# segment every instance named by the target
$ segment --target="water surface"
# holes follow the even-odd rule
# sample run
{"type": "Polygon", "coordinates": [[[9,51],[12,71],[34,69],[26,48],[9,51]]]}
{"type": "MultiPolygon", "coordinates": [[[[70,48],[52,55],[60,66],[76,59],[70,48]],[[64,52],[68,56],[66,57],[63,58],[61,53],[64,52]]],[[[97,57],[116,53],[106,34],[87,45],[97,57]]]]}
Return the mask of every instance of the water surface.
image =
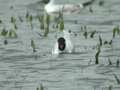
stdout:
{"type": "MultiPolygon", "coordinates": [[[[7,38],[0,36],[0,90],[35,90],[41,84],[44,86],[45,90],[108,90],[109,87],[112,86],[112,90],[120,90],[120,86],[117,84],[116,80],[112,74],[116,74],[120,79],[120,68],[116,66],[116,61],[120,59],[120,37],[118,34],[114,39],[112,36],[113,33],[112,30],[115,26],[120,24],[120,0],[102,0],[105,2],[103,6],[99,6],[99,0],[95,0],[97,1],[92,5],[93,13],[89,12],[89,7],[81,10],[82,11],[78,14],[64,15],[65,29],[71,29],[72,33],[71,37],[75,47],[75,53],[69,54],[65,53],[55,57],[51,55],[51,51],[53,47],[56,40],[56,31],[52,27],[52,23],[50,27],[50,32],[47,37],[42,37],[38,34],[44,32],[40,29],[40,25],[38,21],[35,17],[43,14],[43,4],[39,3],[39,0],[0,0],[0,19],[4,23],[0,25],[0,32],[4,26],[8,30],[12,28],[10,21],[11,16],[17,17],[17,22],[18,30],[16,31],[18,36],[17,38],[7,38]],[[102,38],[103,42],[107,40],[108,41],[112,40],[113,41],[112,45],[103,45],[101,48],[101,52],[99,57],[100,61],[98,65],[95,65],[95,55],[97,51],[96,47],[99,42],[99,34],[102,38]],[[32,31],[30,26],[26,20],[25,16],[28,11],[34,17],[33,24],[33,28],[32,31]],[[37,52],[33,53],[31,46],[31,39],[34,39],[36,46],[37,52]],[[80,30],[82,26],[87,26],[88,37],[87,39],[83,36],[84,30],[80,30]],[[94,38],[90,38],[90,33],[95,30],[97,32],[94,36],[94,38]],[[8,40],[8,44],[6,45],[3,43],[6,38],[8,40]],[[20,22],[19,17],[23,18],[23,22],[20,22]],[[112,63],[110,66],[108,59],[110,59],[112,63]]],[[[78,0],[73,2],[72,0],[64,0],[58,1],[56,0],[56,3],[73,3],[84,2],[84,0],[78,0]]]]}

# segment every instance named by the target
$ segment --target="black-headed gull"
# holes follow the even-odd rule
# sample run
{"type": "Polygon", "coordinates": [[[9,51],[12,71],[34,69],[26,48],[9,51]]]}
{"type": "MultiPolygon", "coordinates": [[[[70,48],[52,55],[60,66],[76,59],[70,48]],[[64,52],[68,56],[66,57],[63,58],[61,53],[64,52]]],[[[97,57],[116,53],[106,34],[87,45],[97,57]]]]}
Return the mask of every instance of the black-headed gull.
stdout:
{"type": "Polygon", "coordinates": [[[58,38],[52,51],[52,54],[56,54],[57,55],[64,52],[67,53],[72,53],[74,51],[74,47],[71,41],[70,37],[70,33],[69,32],[64,30],[63,33],[63,35],[58,38]]]}
{"type": "Polygon", "coordinates": [[[44,8],[45,11],[49,14],[62,12],[65,13],[63,12],[68,13],[70,13],[79,12],[81,7],[82,8],[83,8],[87,6],[92,4],[94,1],[94,0],[89,1],[81,4],[63,4],[65,5],[60,4],[56,4],[55,5],[54,0],[48,0],[45,2],[46,4],[44,8]]]}

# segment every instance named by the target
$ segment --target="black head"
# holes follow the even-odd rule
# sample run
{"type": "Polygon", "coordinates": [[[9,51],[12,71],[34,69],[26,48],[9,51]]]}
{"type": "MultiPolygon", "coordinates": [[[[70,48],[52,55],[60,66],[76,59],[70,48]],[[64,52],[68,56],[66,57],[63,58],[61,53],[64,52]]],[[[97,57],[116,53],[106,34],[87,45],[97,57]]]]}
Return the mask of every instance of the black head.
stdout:
{"type": "Polygon", "coordinates": [[[65,51],[66,44],[65,43],[65,39],[63,37],[59,37],[61,38],[58,38],[58,46],[59,50],[63,51],[64,49],[65,51]]]}

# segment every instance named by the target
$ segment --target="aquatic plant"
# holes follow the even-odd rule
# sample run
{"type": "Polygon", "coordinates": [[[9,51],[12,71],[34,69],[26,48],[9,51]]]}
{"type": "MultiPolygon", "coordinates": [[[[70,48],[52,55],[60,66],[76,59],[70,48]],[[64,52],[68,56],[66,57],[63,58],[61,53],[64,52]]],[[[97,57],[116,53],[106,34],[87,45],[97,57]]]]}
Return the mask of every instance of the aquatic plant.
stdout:
{"type": "Polygon", "coordinates": [[[85,26],[81,26],[81,31],[83,32],[83,36],[84,36],[86,40],[88,36],[87,27],[85,26]]]}
{"type": "Polygon", "coordinates": [[[16,19],[13,15],[11,18],[11,23],[16,23],[16,19]]]}
{"type": "Polygon", "coordinates": [[[88,63],[88,65],[90,65],[92,61],[91,58],[88,63]]]}
{"type": "Polygon", "coordinates": [[[48,3],[50,1],[48,0],[42,0],[43,3],[48,3]]]}
{"type": "Polygon", "coordinates": [[[63,13],[61,12],[59,12],[58,21],[58,27],[60,31],[63,31],[64,29],[64,22],[63,13]]]}
{"type": "Polygon", "coordinates": [[[109,45],[112,45],[112,42],[114,41],[110,40],[109,43],[109,45]]]}
{"type": "Polygon", "coordinates": [[[78,24],[78,21],[76,20],[73,22],[76,24],[78,24]]]}
{"type": "Polygon", "coordinates": [[[26,14],[26,19],[29,24],[31,28],[32,30],[33,28],[33,26],[32,22],[33,20],[33,16],[29,14],[28,10],[26,14]]]}
{"type": "Polygon", "coordinates": [[[103,6],[104,5],[104,1],[102,0],[99,1],[99,6],[103,6]]]}
{"type": "Polygon", "coordinates": [[[17,30],[18,28],[16,24],[14,24],[14,29],[17,30]]]}
{"type": "Polygon", "coordinates": [[[113,28],[113,37],[114,39],[117,33],[119,35],[120,34],[120,30],[119,26],[117,26],[113,28]]]}
{"type": "Polygon", "coordinates": [[[3,43],[5,44],[3,45],[7,45],[8,44],[8,40],[5,38],[13,38],[17,37],[17,35],[15,31],[16,30],[6,30],[4,27],[0,33],[0,35],[4,37],[4,39],[5,39],[3,43]]]}
{"type": "Polygon", "coordinates": [[[100,35],[99,36],[99,45],[102,46],[102,39],[100,35]]]}
{"type": "Polygon", "coordinates": [[[95,55],[95,64],[99,64],[99,57],[101,50],[100,46],[101,47],[102,46],[98,45],[98,50],[96,54],[95,55]]]}
{"type": "Polygon", "coordinates": [[[42,84],[41,83],[40,87],[37,87],[36,90],[44,90],[44,88],[42,84]]]}
{"type": "Polygon", "coordinates": [[[33,50],[33,52],[36,52],[36,48],[35,43],[33,39],[31,39],[31,46],[33,50]]]}
{"type": "Polygon", "coordinates": [[[33,28],[32,22],[33,20],[33,18],[31,14],[28,19],[30,23],[31,29],[33,28]]]}
{"type": "MultiPolygon", "coordinates": [[[[2,36],[6,37],[8,33],[8,32],[6,29],[5,31],[5,27],[0,34],[2,36]]],[[[4,40],[4,45],[7,45],[8,43],[7,39],[4,40]]]]}
{"type": "Polygon", "coordinates": [[[112,63],[109,57],[108,59],[109,65],[112,65],[112,63]]]}
{"type": "Polygon", "coordinates": [[[28,10],[25,17],[27,18],[25,19],[28,19],[29,15],[29,14],[28,10]]]}
{"type": "Polygon", "coordinates": [[[44,32],[45,30],[44,35],[46,37],[48,35],[49,31],[50,17],[50,15],[46,14],[44,17],[44,32]]]}
{"type": "Polygon", "coordinates": [[[119,58],[116,63],[116,67],[119,68],[119,63],[120,65],[119,58]]]}
{"type": "Polygon", "coordinates": [[[23,20],[21,16],[18,16],[18,17],[21,23],[22,21],[23,23],[23,20]]]}
{"type": "Polygon", "coordinates": [[[40,29],[43,30],[44,28],[44,15],[40,15],[42,16],[38,16],[38,20],[40,24],[40,29]]]}
{"type": "Polygon", "coordinates": [[[108,88],[108,90],[112,90],[112,86],[113,87],[111,84],[108,88]]]}
{"type": "Polygon", "coordinates": [[[28,18],[28,22],[30,23],[31,29],[33,29],[33,25],[32,22],[33,18],[31,14],[28,18]]]}
{"type": "Polygon", "coordinates": [[[87,30],[87,26],[85,25],[83,26],[84,30],[87,30]]]}
{"type": "Polygon", "coordinates": [[[15,30],[10,29],[12,30],[6,30],[4,27],[1,33],[1,36],[7,37],[11,37],[9,38],[13,37],[17,37],[17,32],[16,34],[15,30]]]}
{"type": "Polygon", "coordinates": [[[104,41],[104,45],[108,44],[108,41],[104,41]]]}
{"type": "Polygon", "coordinates": [[[4,45],[7,45],[8,43],[7,39],[4,40],[4,45]]]}
{"type": "Polygon", "coordinates": [[[112,45],[112,40],[108,41],[104,41],[104,45],[112,45]]]}
{"type": "Polygon", "coordinates": [[[89,12],[93,13],[93,11],[92,7],[89,7],[89,12]]]}
{"type": "Polygon", "coordinates": [[[114,77],[118,85],[119,83],[120,85],[120,80],[116,74],[113,74],[114,77]]]}
{"type": "Polygon", "coordinates": [[[81,26],[81,31],[83,31],[83,26],[81,26]]]}
{"type": "Polygon", "coordinates": [[[16,23],[16,19],[13,15],[11,18],[11,23],[12,23],[15,30],[19,29],[18,28],[16,23]]]}
{"type": "Polygon", "coordinates": [[[85,31],[83,34],[85,38],[86,40],[88,35],[88,34],[86,30],[85,31]]]}
{"type": "Polygon", "coordinates": [[[16,38],[17,36],[17,34],[15,30],[12,29],[8,31],[8,37],[12,38],[16,38]]]}
{"type": "Polygon", "coordinates": [[[64,29],[64,20],[60,20],[59,24],[59,28],[62,32],[64,29]]]}
{"type": "Polygon", "coordinates": [[[44,30],[44,37],[48,37],[47,36],[49,32],[49,28],[50,20],[50,14],[49,16],[46,12],[44,15],[38,16],[37,17],[40,24],[40,29],[43,30],[44,30]]]}
{"type": "Polygon", "coordinates": [[[0,24],[2,24],[2,20],[0,20],[0,24]]]}
{"type": "Polygon", "coordinates": [[[10,5],[10,9],[13,9],[15,7],[11,6],[10,5]]]}
{"type": "Polygon", "coordinates": [[[4,28],[3,28],[1,33],[0,34],[2,36],[6,36],[8,32],[8,30],[7,30],[4,28]]]}
{"type": "Polygon", "coordinates": [[[93,38],[94,38],[94,36],[96,32],[97,31],[92,31],[90,37],[93,38]]]}

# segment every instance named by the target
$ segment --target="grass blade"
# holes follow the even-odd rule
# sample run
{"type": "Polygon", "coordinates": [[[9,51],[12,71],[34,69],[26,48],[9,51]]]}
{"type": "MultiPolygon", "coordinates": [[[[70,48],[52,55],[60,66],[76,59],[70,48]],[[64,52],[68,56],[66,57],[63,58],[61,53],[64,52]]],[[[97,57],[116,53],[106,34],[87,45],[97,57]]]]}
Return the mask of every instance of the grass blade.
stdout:
{"type": "Polygon", "coordinates": [[[100,51],[100,47],[99,45],[97,53],[95,55],[95,60],[96,58],[95,64],[99,64],[99,57],[101,50],[100,51]]]}
{"type": "Polygon", "coordinates": [[[102,39],[100,35],[99,36],[99,43],[101,47],[102,45],[102,39]]]}
{"type": "Polygon", "coordinates": [[[90,36],[92,38],[93,38],[96,32],[97,31],[93,31],[90,36]]]}
{"type": "Polygon", "coordinates": [[[114,74],[113,75],[117,82],[117,84],[120,84],[120,79],[116,76],[118,75],[114,74]]]}
{"type": "Polygon", "coordinates": [[[36,52],[36,48],[35,43],[33,39],[31,39],[31,46],[33,50],[33,52],[36,52]]]}
{"type": "Polygon", "coordinates": [[[119,60],[119,58],[116,63],[116,67],[119,68],[119,62],[120,64],[119,60]]]}

